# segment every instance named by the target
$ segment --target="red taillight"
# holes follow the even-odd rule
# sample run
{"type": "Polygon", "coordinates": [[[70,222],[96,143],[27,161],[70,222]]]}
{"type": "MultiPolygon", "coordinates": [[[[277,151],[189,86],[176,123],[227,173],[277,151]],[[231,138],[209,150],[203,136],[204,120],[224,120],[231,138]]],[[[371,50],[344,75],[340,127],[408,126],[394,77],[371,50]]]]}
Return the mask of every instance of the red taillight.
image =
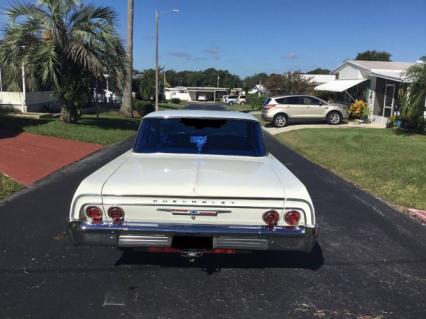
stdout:
{"type": "Polygon", "coordinates": [[[124,219],[124,212],[122,208],[118,207],[110,207],[108,210],[108,216],[115,222],[122,222],[124,219]]]}
{"type": "Polygon", "coordinates": [[[298,224],[300,220],[300,213],[297,211],[289,211],[285,213],[284,218],[287,224],[294,226],[298,224]]]}
{"type": "Polygon", "coordinates": [[[102,221],[102,210],[98,207],[94,206],[90,206],[86,208],[85,213],[86,211],[86,216],[90,218],[91,219],[93,223],[98,223],[102,221]]]}
{"type": "Polygon", "coordinates": [[[265,110],[266,109],[269,109],[274,107],[278,104],[267,104],[263,106],[265,110]]]}
{"type": "Polygon", "coordinates": [[[264,213],[262,217],[264,221],[268,226],[268,227],[272,227],[277,226],[279,219],[279,213],[271,210],[264,213]]]}

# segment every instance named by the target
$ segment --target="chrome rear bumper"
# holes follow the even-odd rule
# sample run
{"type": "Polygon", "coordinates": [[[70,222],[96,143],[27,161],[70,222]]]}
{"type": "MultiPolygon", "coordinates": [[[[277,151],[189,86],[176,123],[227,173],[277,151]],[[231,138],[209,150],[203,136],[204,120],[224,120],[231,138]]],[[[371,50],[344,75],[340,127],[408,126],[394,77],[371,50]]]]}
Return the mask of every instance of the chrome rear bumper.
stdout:
{"type": "Polygon", "coordinates": [[[261,226],[233,226],[199,225],[159,224],[133,224],[128,223],[119,225],[107,223],[99,224],[90,224],[78,221],[71,221],[68,225],[68,231],[71,239],[75,244],[84,245],[98,245],[122,247],[172,247],[173,236],[189,236],[212,237],[213,249],[261,250],[292,250],[310,252],[315,243],[317,233],[316,228],[312,228],[298,227],[294,228],[286,227],[279,227],[269,228],[261,226]]]}

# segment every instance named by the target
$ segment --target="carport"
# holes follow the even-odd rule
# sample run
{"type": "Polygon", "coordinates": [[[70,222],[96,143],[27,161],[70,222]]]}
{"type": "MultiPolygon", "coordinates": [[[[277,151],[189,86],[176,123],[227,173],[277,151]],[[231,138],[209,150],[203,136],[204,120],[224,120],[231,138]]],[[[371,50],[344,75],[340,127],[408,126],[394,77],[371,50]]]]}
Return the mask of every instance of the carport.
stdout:
{"type": "Polygon", "coordinates": [[[207,97],[207,101],[215,101],[220,100],[222,96],[227,94],[230,90],[226,88],[204,87],[188,87],[187,90],[190,96],[192,101],[198,101],[198,97],[204,95],[207,97]]]}
{"type": "Polygon", "coordinates": [[[367,79],[358,79],[354,80],[335,80],[319,85],[314,88],[314,90],[319,91],[324,91],[341,93],[343,92],[347,94],[351,99],[351,100],[355,101],[356,99],[353,95],[348,92],[349,89],[354,87],[358,85],[363,82],[367,81],[367,79]]]}

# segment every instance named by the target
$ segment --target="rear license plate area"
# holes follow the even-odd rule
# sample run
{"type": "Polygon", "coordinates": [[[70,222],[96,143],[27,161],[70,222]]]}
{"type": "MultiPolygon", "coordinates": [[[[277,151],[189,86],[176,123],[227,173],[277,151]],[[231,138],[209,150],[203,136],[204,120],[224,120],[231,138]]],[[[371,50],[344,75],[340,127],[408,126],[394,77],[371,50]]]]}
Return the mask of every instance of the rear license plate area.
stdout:
{"type": "Polygon", "coordinates": [[[182,250],[194,249],[199,250],[211,250],[213,247],[213,241],[212,237],[189,236],[174,236],[172,240],[172,248],[182,250]]]}

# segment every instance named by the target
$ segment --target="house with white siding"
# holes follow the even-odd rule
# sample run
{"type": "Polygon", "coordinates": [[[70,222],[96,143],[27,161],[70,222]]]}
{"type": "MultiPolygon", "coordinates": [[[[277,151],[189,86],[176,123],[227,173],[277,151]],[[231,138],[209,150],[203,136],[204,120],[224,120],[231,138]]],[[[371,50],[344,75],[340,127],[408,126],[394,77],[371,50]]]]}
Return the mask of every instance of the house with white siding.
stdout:
{"type": "Polygon", "coordinates": [[[347,60],[330,73],[336,76],[335,80],[316,86],[314,90],[332,92],[336,93],[335,98],[341,102],[351,103],[357,99],[361,99],[367,102],[370,109],[370,118],[374,121],[386,122],[387,118],[397,113],[400,108],[399,97],[399,90],[401,85],[405,80],[405,74],[410,66],[414,65],[414,62],[395,62],[373,61],[347,60]]]}

